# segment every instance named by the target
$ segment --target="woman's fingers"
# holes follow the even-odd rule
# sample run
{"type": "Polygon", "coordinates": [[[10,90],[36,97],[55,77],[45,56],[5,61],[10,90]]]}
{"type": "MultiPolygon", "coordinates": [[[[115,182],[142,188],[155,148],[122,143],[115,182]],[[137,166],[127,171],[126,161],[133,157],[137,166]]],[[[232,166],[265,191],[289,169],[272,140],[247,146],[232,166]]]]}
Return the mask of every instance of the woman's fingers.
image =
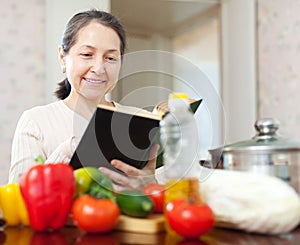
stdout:
{"type": "Polygon", "coordinates": [[[125,183],[127,178],[127,177],[112,170],[104,167],[100,167],[99,169],[101,173],[105,174],[106,175],[115,182],[121,184],[121,183],[125,183]]]}
{"type": "MultiPolygon", "coordinates": [[[[104,174],[108,176],[115,184],[115,186],[119,186],[118,188],[119,190],[122,186],[123,188],[124,189],[139,189],[141,185],[139,179],[135,178],[131,178],[116,172],[107,168],[102,167],[98,169],[104,174]]],[[[116,191],[118,190],[113,189],[116,191]]]]}
{"type": "Polygon", "coordinates": [[[150,151],[147,165],[142,169],[138,169],[134,167],[119,160],[112,160],[111,165],[115,168],[125,173],[127,175],[123,175],[112,170],[104,167],[98,168],[101,172],[109,177],[114,183],[114,191],[118,192],[124,189],[139,189],[147,184],[152,182],[156,182],[155,175],[156,159],[159,148],[159,144],[155,144],[155,145],[151,147],[150,151]]]}
{"type": "Polygon", "coordinates": [[[129,176],[139,176],[140,174],[140,170],[134,167],[119,160],[112,160],[111,163],[112,166],[117,169],[125,173],[129,176]]]}

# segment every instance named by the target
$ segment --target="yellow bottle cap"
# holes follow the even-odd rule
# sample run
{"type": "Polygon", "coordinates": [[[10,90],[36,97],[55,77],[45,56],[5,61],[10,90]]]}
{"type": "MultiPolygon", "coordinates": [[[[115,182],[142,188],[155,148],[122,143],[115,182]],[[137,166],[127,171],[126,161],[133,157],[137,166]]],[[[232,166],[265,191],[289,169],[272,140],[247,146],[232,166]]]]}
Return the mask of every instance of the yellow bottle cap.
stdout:
{"type": "Polygon", "coordinates": [[[174,92],[175,93],[171,93],[169,96],[169,98],[174,99],[178,98],[181,99],[188,99],[188,97],[186,93],[174,92]]]}

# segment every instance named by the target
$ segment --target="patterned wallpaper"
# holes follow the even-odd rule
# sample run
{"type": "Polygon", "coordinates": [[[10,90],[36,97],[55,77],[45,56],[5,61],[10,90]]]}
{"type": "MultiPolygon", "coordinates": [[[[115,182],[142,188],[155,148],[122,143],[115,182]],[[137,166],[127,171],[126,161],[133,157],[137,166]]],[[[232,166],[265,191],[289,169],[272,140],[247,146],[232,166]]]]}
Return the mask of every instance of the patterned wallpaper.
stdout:
{"type": "Polygon", "coordinates": [[[300,98],[299,94],[300,90],[300,0],[257,0],[258,26],[258,67],[259,101],[259,117],[274,117],[278,119],[281,124],[279,133],[283,136],[294,138],[300,138],[300,129],[299,125],[300,119],[300,98]]]}
{"type": "Polygon", "coordinates": [[[0,98],[1,102],[0,113],[0,152],[1,156],[0,167],[0,185],[6,183],[8,179],[8,172],[10,164],[10,158],[11,142],[18,119],[24,110],[38,104],[44,104],[45,56],[45,0],[28,0],[24,1],[14,0],[8,1],[1,1],[0,10],[1,35],[0,42],[0,72],[1,76],[0,91],[0,98]]]}

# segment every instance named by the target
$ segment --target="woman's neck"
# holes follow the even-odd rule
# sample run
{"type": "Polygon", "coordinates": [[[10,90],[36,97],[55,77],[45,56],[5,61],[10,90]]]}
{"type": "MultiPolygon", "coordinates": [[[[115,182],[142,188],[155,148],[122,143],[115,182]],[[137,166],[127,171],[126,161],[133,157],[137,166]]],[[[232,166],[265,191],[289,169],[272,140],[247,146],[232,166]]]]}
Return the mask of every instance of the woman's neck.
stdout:
{"type": "Polygon", "coordinates": [[[104,95],[101,99],[97,100],[88,100],[85,98],[79,95],[80,96],[74,96],[69,95],[68,97],[63,100],[64,102],[70,109],[88,120],[90,120],[96,108],[99,104],[114,106],[114,103],[112,102],[107,101],[104,95]]]}

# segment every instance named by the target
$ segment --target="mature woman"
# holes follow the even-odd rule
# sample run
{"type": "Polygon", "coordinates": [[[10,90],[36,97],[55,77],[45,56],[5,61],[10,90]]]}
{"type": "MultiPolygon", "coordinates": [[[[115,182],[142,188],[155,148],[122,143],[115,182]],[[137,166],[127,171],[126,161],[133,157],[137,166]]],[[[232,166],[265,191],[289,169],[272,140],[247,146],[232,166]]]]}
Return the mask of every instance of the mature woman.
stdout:
{"type": "MultiPolygon", "coordinates": [[[[35,107],[24,112],[19,120],[15,133],[12,146],[11,165],[9,176],[9,182],[17,182],[20,175],[27,171],[30,167],[36,164],[34,160],[37,156],[42,156],[47,163],[60,161],[69,162],[74,152],[76,145],[83,133],[97,105],[101,104],[113,106],[117,109],[125,109],[120,104],[106,100],[105,95],[115,87],[118,77],[124,52],[126,47],[126,39],[124,30],[117,18],[106,12],[95,10],[90,10],[75,14],[69,21],[63,34],[62,43],[59,47],[59,59],[62,71],[66,75],[66,79],[59,83],[59,87],[55,94],[59,100],[47,105],[35,107]]],[[[150,154],[148,163],[144,169],[140,170],[118,160],[114,160],[110,163],[116,168],[126,173],[127,175],[121,175],[114,171],[107,169],[100,170],[113,179],[116,184],[115,187],[116,191],[126,188],[137,188],[155,180],[154,175],[157,149],[155,145],[150,154]]]]}

